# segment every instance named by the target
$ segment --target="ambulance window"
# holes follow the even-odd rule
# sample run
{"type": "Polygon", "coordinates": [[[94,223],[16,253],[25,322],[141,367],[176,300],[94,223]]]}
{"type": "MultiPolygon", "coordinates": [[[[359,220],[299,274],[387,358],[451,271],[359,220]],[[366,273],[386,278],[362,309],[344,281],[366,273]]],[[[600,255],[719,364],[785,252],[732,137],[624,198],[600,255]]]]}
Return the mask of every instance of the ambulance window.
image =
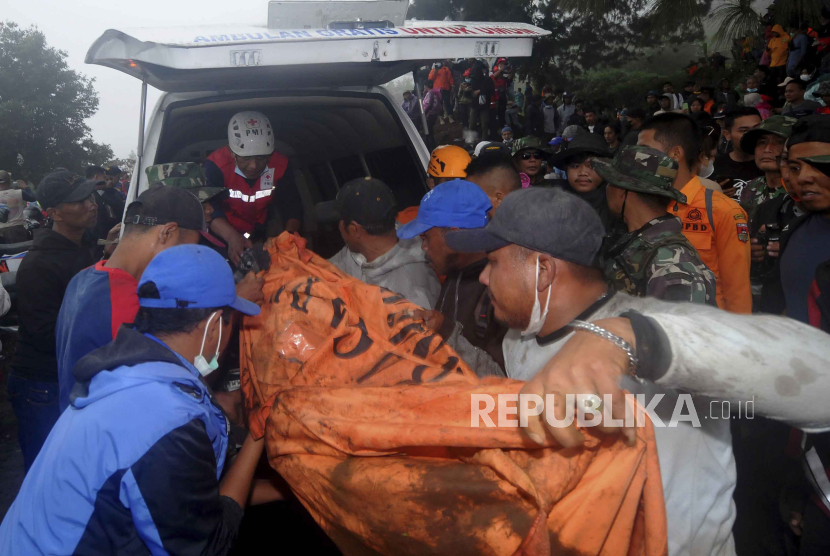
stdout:
{"type": "Polygon", "coordinates": [[[426,192],[426,188],[421,176],[422,172],[418,169],[412,156],[405,146],[376,151],[365,155],[366,162],[372,176],[380,179],[390,187],[394,193],[400,207],[416,206],[420,204],[421,199],[426,192]]]}
{"type": "Polygon", "coordinates": [[[315,184],[318,186],[319,192],[322,198],[319,200],[333,200],[336,196],[337,192],[337,188],[333,181],[333,179],[328,167],[326,164],[315,164],[308,166],[314,179],[315,184]]]}
{"type": "Polygon", "coordinates": [[[340,186],[353,179],[365,177],[365,172],[358,156],[354,155],[331,161],[331,164],[340,186]]]}

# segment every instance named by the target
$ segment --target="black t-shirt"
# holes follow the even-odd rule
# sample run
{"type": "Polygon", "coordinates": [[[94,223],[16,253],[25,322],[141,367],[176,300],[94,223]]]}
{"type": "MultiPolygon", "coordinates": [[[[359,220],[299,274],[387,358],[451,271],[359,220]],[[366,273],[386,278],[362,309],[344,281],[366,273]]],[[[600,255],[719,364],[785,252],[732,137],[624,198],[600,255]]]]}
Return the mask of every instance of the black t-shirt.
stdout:
{"type": "Polygon", "coordinates": [[[737,186],[741,189],[749,182],[756,178],[764,175],[764,172],[759,169],[753,160],[745,162],[735,162],[728,154],[718,155],[715,161],[714,170],[711,179],[719,183],[724,179],[730,178],[734,181],[730,184],[727,184],[724,188],[737,186]]]}

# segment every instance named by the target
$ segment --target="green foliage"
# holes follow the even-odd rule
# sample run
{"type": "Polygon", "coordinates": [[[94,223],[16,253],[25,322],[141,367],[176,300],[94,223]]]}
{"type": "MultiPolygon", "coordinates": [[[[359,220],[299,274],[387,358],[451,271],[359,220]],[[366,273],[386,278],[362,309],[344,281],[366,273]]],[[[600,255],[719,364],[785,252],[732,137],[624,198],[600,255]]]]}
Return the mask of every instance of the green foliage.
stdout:
{"type": "Polygon", "coordinates": [[[783,25],[786,27],[794,27],[803,21],[815,22],[819,21],[820,13],[823,4],[823,0],[777,0],[772,11],[774,15],[775,22],[783,25]]]}
{"type": "Polygon", "coordinates": [[[24,177],[36,183],[44,175],[56,167],[63,167],[81,173],[84,167],[91,164],[102,164],[113,157],[111,147],[93,142],[86,120],[98,110],[98,99],[91,80],[68,68],[65,52],[48,46],[43,34],[35,28],[22,29],[13,22],[0,23],[0,140],[0,169],[10,170],[16,177],[24,177]],[[18,167],[17,154],[22,154],[24,164],[18,167]]]}
{"type": "MultiPolygon", "coordinates": [[[[652,89],[662,90],[662,83],[670,79],[668,76],[642,70],[635,70],[616,68],[606,68],[587,71],[581,77],[577,85],[580,97],[587,99],[602,99],[599,103],[601,108],[639,107],[644,105],[646,92],[652,89]]],[[[681,90],[682,82],[676,82],[676,90],[681,90]]]]}
{"type": "Polygon", "coordinates": [[[760,36],[762,29],[760,15],[752,9],[752,0],[732,0],[716,7],[708,17],[717,25],[717,30],[713,38],[716,45],[723,47],[731,44],[733,40],[749,36],[760,36]]]}

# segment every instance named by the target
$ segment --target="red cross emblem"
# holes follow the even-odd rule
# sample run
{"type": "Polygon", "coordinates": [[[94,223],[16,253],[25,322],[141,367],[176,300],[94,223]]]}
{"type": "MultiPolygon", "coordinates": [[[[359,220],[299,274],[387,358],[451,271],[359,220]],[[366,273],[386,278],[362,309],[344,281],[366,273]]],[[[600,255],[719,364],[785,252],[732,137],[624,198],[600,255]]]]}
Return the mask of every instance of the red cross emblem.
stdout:
{"type": "Polygon", "coordinates": [[[257,119],[252,118],[248,120],[247,119],[246,124],[250,127],[257,127],[259,122],[258,121],[257,119]]]}

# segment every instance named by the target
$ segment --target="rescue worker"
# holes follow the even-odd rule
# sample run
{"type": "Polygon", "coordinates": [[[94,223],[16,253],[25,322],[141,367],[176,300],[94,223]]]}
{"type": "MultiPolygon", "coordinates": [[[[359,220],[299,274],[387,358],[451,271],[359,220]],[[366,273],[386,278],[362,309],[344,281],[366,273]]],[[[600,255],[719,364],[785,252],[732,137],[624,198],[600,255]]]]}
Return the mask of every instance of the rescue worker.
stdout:
{"type": "MultiPolygon", "coordinates": [[[[641,404],[649,410],[654,426],[667,513],[669,554],[677,556],[734,554],[731,530],[735,515],[732,492],[735,482],[729,419],[709,418],[709,398],[680,397],[680,390],[705,393],[714,399],[755,400],[755,410],[803,427],[830,428],[830,407],[823,403],[830,390],[830,373],[826,372],[830,349],[825,333],[781,317],[733,315],[711,307],[610,293],[596,262],[603,235],[602,223],[588,204],[555,188],[529,188],[510,194],[485,228],[447,232],[447,245],[457,252],[488,252],[488,264],[479,279],[489,287],[495,318],[511,326],[503,342],[507,377],[529,381],[521,393],[561,398],[567,394],[595,394],[604,405],[604,393],[613,418],[623,421],[626,405],[622,389],[645,396],[641,404]],[[791,368],[792,348],[798,349],[799,365],[817,381],[790,396],[780,393],[781,369],[791,368]],[[762,330],[776,330],[766,341],[757,341],[762,330]]],[[[575,422],[565,427],[544,424],[544,414],[552,409],[518,405],[529,439],[541,444],[549,434],[563,447],[580,446],[584,439],[575,422]]],[[[552,410],[560,424],[576,399],[572,397],[552,410]]],[[[603,425],[633,441],[634,427],[622,428],[604,420],[603,425]]]]}
{"type": "Polygon", "coordinates": [[[621,218],[629,231],[603,250],[601,261],[605,278],[613,290],[639,297],[649,296],[672,301],[686,301],[716,305],[716,283],[714,274],[702,263],[695,249],[682,234],[682,222],[676,217],[665,212],[666,198],[686,203],[685,196],[672,186],[677,170],[677,162],[654,149],[630,146],[625,148],[611,161],[592,159],[593,169],[608,183],[607,190],[608,205],[612,213],[621,218]]]}
{"type": "Polygon", "coordinates": [[[259,315],[259,306],[237,297],[231,269],[221,256],[204,246],[186,245],[164,250],[148,265],[138,285],[139,310],[133,327],[122,327],[114,341],[83,357],[73,371],[83,390],[59,418],[0,527],[0,553],[38,555],[107,554],[227,554],[234,543],[249,496],[255,470],[263,453],[264,441],[248,436],[229,469],[223,474],[228,455],[228,421],[202,378],[213,372],[230,339],[229,327],[235,310],[248,315],[259,315]]]}
{"type": "MultiPolygon", "coordinates": [[[[502,340],[507,328],[494,321],[487,289],[478,279],[487,262],[485,253],[457,253],[446,245],[445,237],[448,231],[461,229],[482,228],[487,224],[492,206],[487,194],[477,185],[468,181],[458,179],[441,184],[425,195],[421,202],[417,218],[408,224],[398,229],[397,234],[401,240],[409,240],[420,236],[421,246],[428,264],[440,276],[446,276],[433,311],[429,311],[424,316],[431,328],[435,328],[445,339],[461,334],[473,345],[489,354],[503,369],[502,340]]],[[[468,361],[472,368],[477,368],[475,361],[468,361]]]]}
{"type": "Polygon", "coordinates": [[[287,157],[275,150],[275,135],[269,119],[261,112],[248,111],[235,114],[228,124],[228,145],[213,152],[205,162],[204,168],[209,187],[224,187],[230,191],[229,198],[221,202],[213,203],[214,215],[210,229],[227,243],[230,259],[237,266],[244,250],[252,247],[252,240],[266,235],[265,225],[270,215],[269,208],[274,205],[285,229],[290,232],[299,232],[303,213],[302,201],[294,179],[294,173],[287,157]]]}
{"type": "Polygon", "coordinates": [[[387,185],[380,180],[367,177],[351,180],[342,186],[335,200],[317,204],[317,217],[320,222],[337,222],[345,246],[328,260],[343,272],[368,284],[380,286],[404,296],[408,300],[427,309],[432,309],[438,296],[440,285],[438,278],[427,264],[418,240],[399,240],[396,234],[396,221],[397,207],[394,195],[387,185]]]}
{"type": "MultiPolygon", "coordinates": [[[[460,147],[452,145],[444,145],[436,148],[432,151],[427,170],[427,186],[430,191],[439,184],[452,180],[466,177],[466,169],[472,159],[468,152],[460,147]]],[[[419,206],[410,206],[400,211],[396,217],[396,221],[402,225],[409,223],[417,216],[419,206]]]]}
{"type": "Polygon", "coordinates": [[[512,148],[512,154],[514,162],[519,172],[525,174],[530,178],[530,182],[532,186],[547,185],[554,185],[553,181],[545,179],[546,162],[550,153],[550,147],[537,137],[533,136],[527,136],[514,141],[512,148]]]}
{"type": "Polygon", "coordinates": [[[442,183],[452,180],[466,177],[466,167],[471,163],[472,159],[468,152],[460,147],[452,145],[440,146],[433,150],[427,170],[427,185],[430,190],[442,183]]]}
{"type": "Polygon", "coordinates": [[[667,213],[680,217],[683,223],[683,234],[696,249],[702,262],[715,274],[717,282],[717,303],[721,309],[738,313],[751,313],[752,301],[749,277],[750,253],[748,222],[745,213],[737,203],[723,194],[703,187],[698,176],[699,159],[701,139],[699,126],[688,116],[683,114],[669,113],[659,115],[644,123],[637,144],[659,150],[678,162],[677,174],[673,186],[686,196],[687,202],[671,201],[667,206],[667,213]]]}

